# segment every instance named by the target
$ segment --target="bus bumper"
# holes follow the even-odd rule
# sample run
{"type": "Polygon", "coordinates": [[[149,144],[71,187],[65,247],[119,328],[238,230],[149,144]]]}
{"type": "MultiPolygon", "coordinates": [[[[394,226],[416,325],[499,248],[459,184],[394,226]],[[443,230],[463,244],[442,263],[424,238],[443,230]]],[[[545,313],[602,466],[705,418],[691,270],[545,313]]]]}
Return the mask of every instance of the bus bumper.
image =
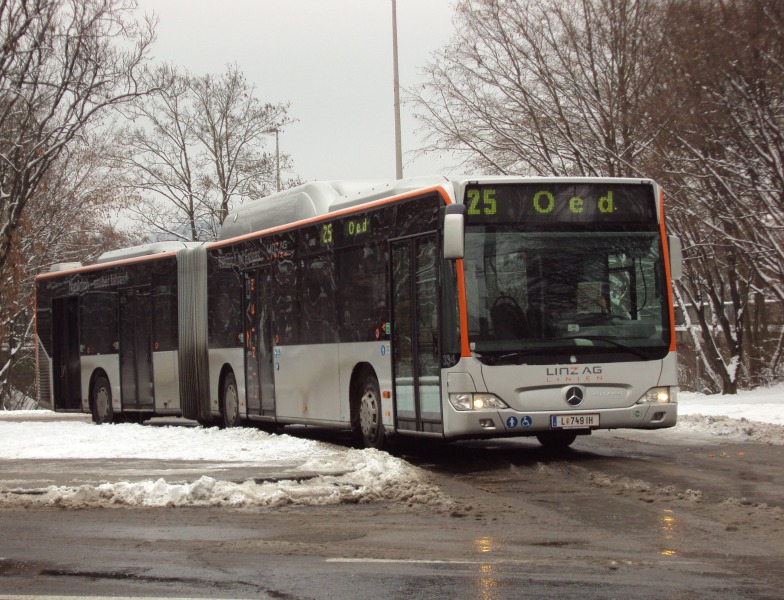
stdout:
{"type": "Polygon", "coordinates": [[[538,411],[528,412],[509,409],[497,411],[450,411],[445,428],[445,437],[488,436],[525,436],[558,429],[567,429],[572,431],[606,429],[656,429],[672,427],[677,424],[677,403],[640,403],[630,407],[606,409],[561,411],[538,411]]]}

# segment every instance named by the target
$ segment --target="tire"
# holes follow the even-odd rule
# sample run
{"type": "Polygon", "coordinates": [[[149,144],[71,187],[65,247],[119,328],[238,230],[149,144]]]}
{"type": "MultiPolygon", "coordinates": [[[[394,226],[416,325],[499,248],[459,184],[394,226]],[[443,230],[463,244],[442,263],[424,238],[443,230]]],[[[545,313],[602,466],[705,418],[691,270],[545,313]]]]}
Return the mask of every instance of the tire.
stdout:
{"type": "Polygon", "coordinates": [[[577,434],[573,432],[565,431],[552,431],[540,433],[536,436],[541,445],[548,450],[557,451],[566,449],[575,441],[577,434]]]}
{"type": "Polygon", "coordinates": [[[271,434],[275,434],[280,433],[281,427],[282,426],[275,422],[259,421],[255,421],[254,424],[260,431],[271,434]]]}
{"type": "Polygon", "coordinates": [[[104,376],[100,376],[95,379],[92,387],[90,397],[90,403],[93,423],[102,424],[112,423],[116,420],[113,412],[111,387],[108,379],[104,376]]]}
{"type": "Polygon", "coordinates": [[[358,431],[355,431],[356,437],[361,440],[363,445],[369,448],[382,449],[386,448],[388,441],[382,422],[381,399],[378,381],[375,375],[371,374],[366,376],[359,390],[359,397],[357,405],[357,421],[358,431]]]}
{"type": "Polygon", "coordinates": [[[136,424],[140,424],[141,422],[140,417],[140,413],[136,412],[129,412],[125,411],[123,415],[125,423],[136,424]]]}
{"type": "Polygon", "coordinates": [[[148,412],[125,412],[125,421],[128,423],[138,424],[142,424],[154,416],[154,413],[148,412]]]}
{"type": "Polygon", "coordinates": [[[231,428],[240,426],[241,422],[239,411],[239,395],[235,377],[233,373],[228,373],[225,378],[221,395],[221,425],[225,428],[231,428]]]}

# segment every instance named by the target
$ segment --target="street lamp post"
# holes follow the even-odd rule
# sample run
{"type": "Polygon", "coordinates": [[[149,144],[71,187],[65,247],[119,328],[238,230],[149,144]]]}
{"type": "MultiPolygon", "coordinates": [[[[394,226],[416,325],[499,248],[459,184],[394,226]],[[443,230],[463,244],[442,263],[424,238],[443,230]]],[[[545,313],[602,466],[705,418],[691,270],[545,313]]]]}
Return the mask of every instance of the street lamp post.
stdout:
{"type": "Polygon", "coordinates": [[[394,89],[395,138],[396,164],[396,178],[401,180],[403,176],[400,110],[399,85],[398,58],[397,33],[396,6],[396,0],[392,0],[392,15],[393,37],[393,67],[394,89]]]}
{"type": "Polygon", "coordinates": [[[281,192],[280,166],[280,159],[279,136],[279,128],[274,129],[275,134],[276,154],[276,191],[281,192]]]}
{"type": "Polygon", "coordinates": [[[276,127],[262,132],[263,133],[270,134],[274,133],[275,137],[275,145],[276,167],[276,191],[281,191],[280,164],[280,155],[279,136],[280,130],[276,127]]]}

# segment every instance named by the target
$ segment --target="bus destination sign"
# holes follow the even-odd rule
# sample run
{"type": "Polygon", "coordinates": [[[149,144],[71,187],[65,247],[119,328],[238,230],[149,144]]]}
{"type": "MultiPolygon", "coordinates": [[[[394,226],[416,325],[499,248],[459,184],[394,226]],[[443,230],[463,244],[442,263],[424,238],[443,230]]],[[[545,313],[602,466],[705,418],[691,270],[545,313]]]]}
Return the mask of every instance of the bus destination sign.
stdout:
{"type": "Polygon", "coordinates": [[[352,244],[363,238],[370,237],[372,232],[371,227],[371,221],[368,215],[349,217],[337,222],[332,221],[321,225],[319,229],[318,237],[322,246],[332,247],[334,243],[341,245],[352,244]]]}
{"type": "Polygon", "coordinates": [[[645,184],[613,184],[591,183],[565,184],[557,183],[523,183],[517,184],[475,185],[466,187],[465,200],[468,223],[579,224],[605,223],[620,224],[653,224],[657,223],[653,186],[645,184]]]}

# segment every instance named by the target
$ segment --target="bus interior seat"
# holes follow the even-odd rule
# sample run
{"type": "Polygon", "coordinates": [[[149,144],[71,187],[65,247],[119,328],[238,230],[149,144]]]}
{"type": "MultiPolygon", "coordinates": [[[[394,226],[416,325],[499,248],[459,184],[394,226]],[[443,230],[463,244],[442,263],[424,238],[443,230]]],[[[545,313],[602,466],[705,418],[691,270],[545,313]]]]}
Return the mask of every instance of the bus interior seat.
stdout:
{"type": "Polygon", "coordinates": [[[494,335],[496,339],[523,339],[531,336],[525,314],[517,302],[510,296],[502,295],[495,300],[490,312],[494,335]]]}

